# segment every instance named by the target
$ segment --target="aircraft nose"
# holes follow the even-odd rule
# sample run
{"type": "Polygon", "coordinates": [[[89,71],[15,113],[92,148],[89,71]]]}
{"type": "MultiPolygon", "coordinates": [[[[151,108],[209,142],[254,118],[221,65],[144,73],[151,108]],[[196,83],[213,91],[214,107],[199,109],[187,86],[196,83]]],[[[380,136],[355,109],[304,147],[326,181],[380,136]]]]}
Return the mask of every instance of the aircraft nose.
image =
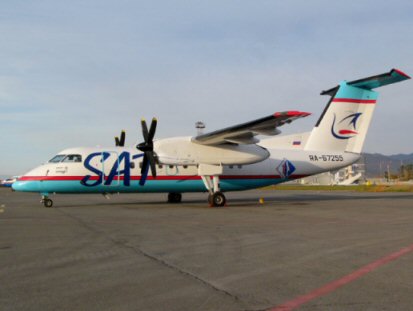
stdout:
{"type": "Polygon", "coordinates": [[[11,185],[13,186],[11,186],[14,191],[21,191],[22,189],[22,182],[18,181],[16,181],[11,185]]]}
{"type": "Polygon", "coordinates": [[[35,180],[28,180],[23,177],[22,178],[18,180],[12,184],[12,188],[14,191],[27,192],[41,192],[42,190],[42,188],[41,183],[35,180]]]}
{"type": "Polygon", "coordinates": [[[33,191],[37,191],[37,189],[36,184],[32,184],[34,183],[26,180],[24,180],[24,176],[23,176],[12,184],[12,190],[17,191],[29,192],[33,191]]]}

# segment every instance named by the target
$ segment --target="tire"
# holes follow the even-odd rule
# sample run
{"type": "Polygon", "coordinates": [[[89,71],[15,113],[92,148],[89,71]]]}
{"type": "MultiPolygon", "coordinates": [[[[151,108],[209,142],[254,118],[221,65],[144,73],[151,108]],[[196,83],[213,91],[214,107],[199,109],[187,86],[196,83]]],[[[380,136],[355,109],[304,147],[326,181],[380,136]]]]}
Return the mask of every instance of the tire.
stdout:
{"type": "Polygon", "coordinates": [[[212,205],[215,207],[223,207],[225,205],[226,201],[225,195],[221,192],[215,192],[212,196],[212,205]]]}
{"type": "Polygon", "coordinates": [[[182,199],[182,194],[180,193],[169,193],[168,196],[168,202],[171,203],[181,203],[182,199]]]}
{"type": "Polygon", "coordinates": [[[53,205],[53,201],[50,199],[45,199],[44,202],[44,206],[47,208],[51,208],[53,205]]]}

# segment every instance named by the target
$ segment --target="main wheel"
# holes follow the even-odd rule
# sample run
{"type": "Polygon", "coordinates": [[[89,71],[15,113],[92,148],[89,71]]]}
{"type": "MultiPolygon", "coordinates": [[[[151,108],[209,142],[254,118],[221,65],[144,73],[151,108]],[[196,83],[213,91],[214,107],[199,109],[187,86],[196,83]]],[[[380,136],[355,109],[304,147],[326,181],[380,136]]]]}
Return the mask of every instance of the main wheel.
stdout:
{"type": "Polygon", "coordinates": [[[180,193],[169,193],[168,196],[168,203],[180,203],[182,200],[182,194],[180,193]]]}
{"type": "Polygon", "coordinates": [[[225,205],[226,201],[225,195],[221,192],[215,192],[212,196],[211,200],[212,202],[212,206],[217,207],[221,207],[225,205]]]}
{"type": "Polygon", "coordinates": [[[53,205],[53,201],[50,199],[44,199],[44,203],[43,201],[45,207],[47,208],[51,208],[53,205]]]}

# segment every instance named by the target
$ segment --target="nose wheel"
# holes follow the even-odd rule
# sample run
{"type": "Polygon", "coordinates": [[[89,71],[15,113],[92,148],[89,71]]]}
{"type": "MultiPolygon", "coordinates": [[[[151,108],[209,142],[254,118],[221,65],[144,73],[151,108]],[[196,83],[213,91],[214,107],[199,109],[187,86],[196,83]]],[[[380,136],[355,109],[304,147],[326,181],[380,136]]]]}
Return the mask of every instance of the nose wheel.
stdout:
{"type": "Polygon", "coordinates": [[[44,199],[44,203],[43,201],[45,207],[47,208],[51,208],[53,205],[53,201],[50,199],[46,199],[45,201],[44,199]]]}
{"type": "Polygon", "coordinates": [[[53,206],[53,202],[52,200],[47,197],[49,196],[43,195],[42,198],[41,203],[43,203],[43,205],[47,208],[51,208],[53,206]]]}

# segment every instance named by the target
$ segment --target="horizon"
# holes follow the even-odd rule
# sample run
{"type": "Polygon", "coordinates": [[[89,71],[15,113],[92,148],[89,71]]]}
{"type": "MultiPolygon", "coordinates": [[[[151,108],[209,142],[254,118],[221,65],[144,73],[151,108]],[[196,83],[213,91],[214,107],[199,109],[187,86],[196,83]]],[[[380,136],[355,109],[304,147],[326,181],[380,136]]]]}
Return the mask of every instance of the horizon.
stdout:
{"type": "MultiPolygon", "coordinates": [[[[361,154],[361,158],[364,154],[375,155],[383,156],[387,157],[402,156],[409,156],[413,157],[413,152],[409,153],[403,153],[387,155],[380,153],[374,153],[376,152],[370,153],[366,152],[362,152],[361,154]]],[[[11,174],[9,175],[3,174],[2,175],[0,171],[0,180],[2,180],[13,177],[14,176],[20,176],[27,172],[25,172],[21,174],[11,174]]],[[[413,159],[412,162],[404,163],[408,165],[413,164],[413,159]]]]}

